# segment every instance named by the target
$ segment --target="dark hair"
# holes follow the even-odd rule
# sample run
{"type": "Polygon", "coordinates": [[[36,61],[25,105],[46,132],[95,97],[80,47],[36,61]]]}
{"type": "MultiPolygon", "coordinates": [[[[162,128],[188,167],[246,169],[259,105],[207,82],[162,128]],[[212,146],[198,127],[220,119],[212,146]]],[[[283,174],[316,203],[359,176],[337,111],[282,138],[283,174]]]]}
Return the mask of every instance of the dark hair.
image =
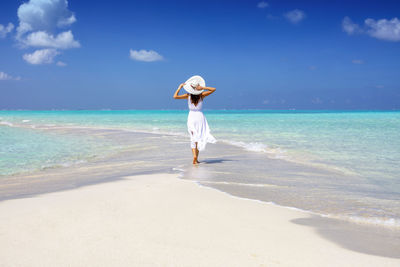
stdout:
{"type": "Polygon", "coordinates": [[[191,103],[193,103],[196,107],[200,99],[202,99],[202,95],[200,94],[196,95],[192,94],[190,94],[191,103]]]}

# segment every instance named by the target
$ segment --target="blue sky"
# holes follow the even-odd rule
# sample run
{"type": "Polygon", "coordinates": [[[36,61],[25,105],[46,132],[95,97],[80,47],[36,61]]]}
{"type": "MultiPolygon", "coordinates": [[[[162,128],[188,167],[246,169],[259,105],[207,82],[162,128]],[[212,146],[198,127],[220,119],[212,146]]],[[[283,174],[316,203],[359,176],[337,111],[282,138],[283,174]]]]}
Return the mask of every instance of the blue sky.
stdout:
{"type": "Polygon", "coordinates": [[[280,0],[260,1],[191,0],[179,1],[116,1],[34,0],[26,1],[2,0],[0,6],[0,109],[184,109],[187,103],[172,98],[175,89],[191,75],[202,75],[208,85],[218,88],[216,94],[207,99],[206,108],[219,109],[400,109],[400,1],[289,1],[280,0]]]}

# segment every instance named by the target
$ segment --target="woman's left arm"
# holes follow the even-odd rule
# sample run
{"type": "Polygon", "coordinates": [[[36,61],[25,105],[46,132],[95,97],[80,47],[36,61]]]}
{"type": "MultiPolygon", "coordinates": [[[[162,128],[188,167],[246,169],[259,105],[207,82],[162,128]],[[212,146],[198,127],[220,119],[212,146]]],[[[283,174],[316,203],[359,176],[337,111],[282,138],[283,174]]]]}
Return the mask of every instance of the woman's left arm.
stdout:
{"type": "Polygon", "coordinates": [[[204,92],[203,91],[201,95],[203,96],[201,97],[205,97],[215,92],[216,90],[216,88],[212,87],[202,87],[198,90],[208,90],[204,92]]]}

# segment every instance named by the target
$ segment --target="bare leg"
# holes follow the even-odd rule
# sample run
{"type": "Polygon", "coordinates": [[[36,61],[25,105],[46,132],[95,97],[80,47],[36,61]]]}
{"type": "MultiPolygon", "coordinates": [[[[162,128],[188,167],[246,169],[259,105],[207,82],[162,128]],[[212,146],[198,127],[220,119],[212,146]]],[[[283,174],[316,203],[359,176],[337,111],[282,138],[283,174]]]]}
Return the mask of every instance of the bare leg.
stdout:
{"type": "Polygon", "coordinates": [[[192,149],[193,157],[193,164],[197,164],[201,162],[198,161],[199,150],[197,148],[197,142],[195,143],[196,145],[196,147],[192,149]]]}
{"type": "Polygon", "coordinates": [[[197,158],[197,154],[196,150],[198,149],[194,148],[192,149],[193,157],[193,164],[197,164],[198,163],[197,158]]]}
{"type": "Polygon", "coordinates": [[[199,163],[201,163],[198,161],[199,151],[197,147],[197,141],[196,143],[196,149],[195,147],[196,151],[196,162],[199,163]]]}
{"type": "MultiPolygon", "coordinates": [[[[193,164],[197,164],[200,162],[196,159],[198,158],[199,150],[197,148],[197,142],[195,142],[195,148],[192,148],[193,158],[193,164]]],[[[190,133],[193,135],[193,132],[190,133]]]]}

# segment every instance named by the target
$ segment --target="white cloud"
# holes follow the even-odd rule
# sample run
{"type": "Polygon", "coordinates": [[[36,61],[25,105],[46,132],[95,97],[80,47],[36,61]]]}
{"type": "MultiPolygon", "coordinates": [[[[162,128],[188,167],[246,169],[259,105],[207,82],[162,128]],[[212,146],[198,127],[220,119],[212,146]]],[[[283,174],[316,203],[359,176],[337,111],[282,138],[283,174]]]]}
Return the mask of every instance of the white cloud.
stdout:
{"type": "Polygon", "coordinates": [[[71,16],[67,18],[63,18],[59,20],[57,26],[60,27],[65,27],[70,25],[74,23],[75,21],[76,23],[76,18],[74,14],[71,15],[71,16]]]}
{"type": "Polygon", "coordinates": [[[64,62],[60,61],[59,61],[56,63],[57,66],[64,67],[68,65],[64,62]]]}
{"type": "Polygon", "coordinates": [[[29,2],[21,4],[18,9],[17,13],[20,23],[17,31],[21,34],[25,33],[29,28],[29,31],[45,31],[52,32],[58,27],[65,27],[70,25],[76,21],[74,14],[68,9],[68,0],[30,0],[29,2]]]}
{"type": "Polygon", "coordinates": [[[14,77],[4,72],[0,71],[0,80],[19,80],[22,78],[18,77],[14,77]]]}
{"type": "Polygon", "coordinates": [[[54,57],[61,53],[56,50],[57,49],[40,49],[42,50],[37,50],[30,54],[25,54],[23,55],[23,59],[29,63],[34,65],[43,64],[48,64],[53,63],[54,57]]]}
{"type": "Polygon", "coordinates": [[[71,31],[66,31],[61,33],[56,36],[54,36],[43,31],[38,31],[29,34],[23,42],[25,45],[35,47],[46,47],[64,49],[75,48],[80,47],[80,43],[74,39],[73,35],[71,31]]]}
{"type": "Polygon", "coordinates": [[[8,80],[12,79],[12,77],[6,73],[2,72],[0,72],[0,80],[8,80]]]}
{"type": "Polygon", "coordinates": [[[150,62],[163,60],[163,56],[160,55],[160,54],[155,51],[151,50],[147,51],[148,50],[134,50],[130,49],[130,58],[134,60],[141,61],[150,62]]]}
{"type": "Polygon", "coordinates": [[[258,3],[257,6],[257,7],[262,9],[268,7],[269,5],[267,2],[263,1],[262,1],[258,3]]]}
{"type": "Polygon", "coordinates": [[[31,64],[48,64],[53,63],[54,57],[61,53],[56,49],[68,49],[81,47],[79,41],[75,40],[71,31],[63,29],[76,22],[76,18],[73,12],[68,9],[68,0],[31,0],[20,5],[17,12],[19,23],[17,30],[16,38],[20,47],[24,48],[31,47],[43,48],[32,53],[23,55],[24,60],[31,64]]]}
{"type": "Polygon", "coordinates": [[[365,20],[365,24],[368,28],[367,30],[367,34],[378,39],[390,41],[400,41],[400,21],[398,18],[394,18],[390,20],[385,19],[375,20],[369,18],[365,20]]]}
{"type": "Polygon", "coordinates": [[[17,30],[16,39],[19,40],[20,40],[22,35],[32,30],[32,28],[29,24],[25,23],[21,22],[23,23],[20,22],[19,27],[18,25],[17,30]]]}
{"type": "Polygon", "coordinates": [[[293,10],[284,14],[284,17],[290,21],[291,23],[296,24],[300,22],[301,21],[306,18],[306,15],[302,10],[296,9],[294,10],[293,10]]]}
{"type": "Polygon", "coordinates": [[[390,20],[384,19],[376,20],[369,18],[364,21],[364,27],[362,28],[357,24],[352,22],[349,17],[345,17],[342,22],[342,27],[344,31],[350,35],[357,33],[363,33],[375,38],[387,41],[400,41],[400,21],[397,17],[390,20]]]}
{"type": "Polygon", "coordinates": [[[361,32],[359,25],[355,24],[350,18],[346,16],[342,21],[342,27],[343,31],[350,35],[360,32],[361,32]]]}
{"type": "Polygon", "coordinates": [[[8,23],[8,24],[9,25],[5,26],[1,24],[0,25],[0,38],[5,38],[9,32],[10,33],[14,28],[14,25],[12,23],[8,23]]]}
{"type": "Polygon", "coordinates": [[[353,62],[351,63],[356,64],[364,64],[364,61],[360,59],[355,59],[351,61],[353,62]]]}

